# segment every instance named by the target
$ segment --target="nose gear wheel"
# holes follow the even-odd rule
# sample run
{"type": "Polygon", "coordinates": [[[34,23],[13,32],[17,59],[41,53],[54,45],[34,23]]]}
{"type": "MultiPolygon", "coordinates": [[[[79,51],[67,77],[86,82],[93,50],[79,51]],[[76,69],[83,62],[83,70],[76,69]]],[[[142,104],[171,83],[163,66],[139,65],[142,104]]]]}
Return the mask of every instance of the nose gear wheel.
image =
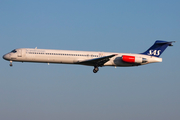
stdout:
{"type": "Polygon", "coordinates": [[[10,63],[11,68],[13,65],[11,60],[10,63]]]}

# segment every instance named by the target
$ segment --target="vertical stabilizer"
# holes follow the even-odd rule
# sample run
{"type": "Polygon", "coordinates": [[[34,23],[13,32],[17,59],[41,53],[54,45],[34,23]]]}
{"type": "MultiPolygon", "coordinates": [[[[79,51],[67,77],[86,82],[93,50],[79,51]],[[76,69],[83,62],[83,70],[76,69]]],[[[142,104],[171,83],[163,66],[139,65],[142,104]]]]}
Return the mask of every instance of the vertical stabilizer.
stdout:
{"type": "Polygon", "coordinates": [[[176,42],[175,41],[169,42],[165,41],[157,40],[148,50],[143,53],[140,54],[143,54],[151,56],[159,57],[168,46],[173,46],[172,43],[172,42],[176,42]]]}

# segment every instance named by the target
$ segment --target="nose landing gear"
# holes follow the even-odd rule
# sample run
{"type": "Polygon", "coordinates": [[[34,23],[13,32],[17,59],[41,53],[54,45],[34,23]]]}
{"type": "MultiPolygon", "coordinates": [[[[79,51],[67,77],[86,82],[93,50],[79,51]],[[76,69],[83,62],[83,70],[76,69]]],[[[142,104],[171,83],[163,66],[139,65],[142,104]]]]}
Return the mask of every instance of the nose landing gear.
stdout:
{"type": "Polygon", "coordinates": [[[13,64],[12,66],[12,61],[10,61],[10,65],[12,68],[13,64]]]}

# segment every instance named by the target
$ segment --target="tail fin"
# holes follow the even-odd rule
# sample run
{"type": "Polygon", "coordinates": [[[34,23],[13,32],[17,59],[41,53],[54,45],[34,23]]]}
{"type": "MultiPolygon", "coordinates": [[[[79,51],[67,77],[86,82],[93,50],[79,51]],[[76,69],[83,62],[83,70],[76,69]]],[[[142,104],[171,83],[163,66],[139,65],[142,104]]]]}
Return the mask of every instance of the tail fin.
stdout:
{"type": "Polygon", "coordinates": [[[143,54],[151,56],[159,57],[168,46],[173,46],[172,43],[172,42],[176,42],[175,41],[169,42],[165,41],[157,40],[148,50],[143,53],[140,54],[143,54]]]}

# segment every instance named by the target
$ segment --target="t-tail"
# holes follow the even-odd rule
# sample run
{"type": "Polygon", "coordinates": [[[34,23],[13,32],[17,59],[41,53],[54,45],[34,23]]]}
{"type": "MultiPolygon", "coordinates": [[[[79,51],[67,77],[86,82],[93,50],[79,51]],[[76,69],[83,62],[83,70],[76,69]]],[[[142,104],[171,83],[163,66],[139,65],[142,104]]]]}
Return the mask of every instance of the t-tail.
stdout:
{"type": "Polygon", "coordinates": [[[176,41],[170,41],[172,42],[165,41],[157,40],[148,50],[143,53],[140,54],[143,54],[151,56],[159,57],[168,46],[173,46],[172,43],[176,41]]]}

